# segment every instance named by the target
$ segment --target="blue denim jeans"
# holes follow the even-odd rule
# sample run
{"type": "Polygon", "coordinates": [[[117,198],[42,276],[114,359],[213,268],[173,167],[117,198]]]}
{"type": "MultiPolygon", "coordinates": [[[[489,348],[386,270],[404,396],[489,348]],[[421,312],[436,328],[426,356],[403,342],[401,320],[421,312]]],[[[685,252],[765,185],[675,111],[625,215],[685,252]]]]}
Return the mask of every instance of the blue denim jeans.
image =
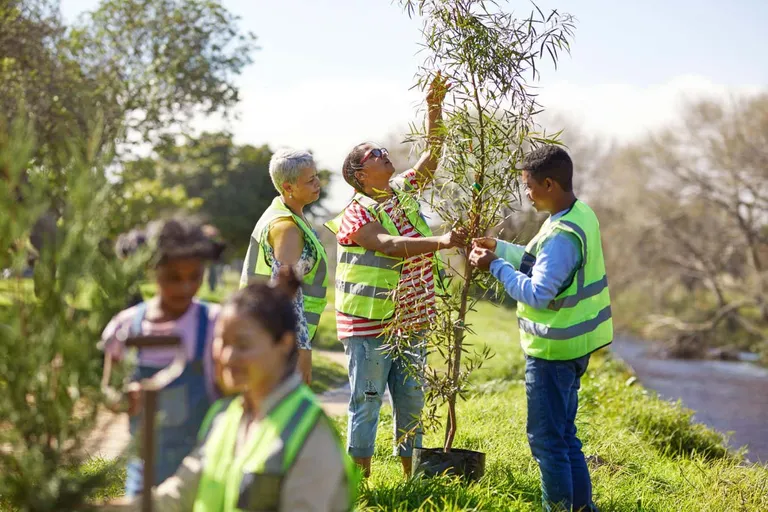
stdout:
{"type": "Polygon", "coordinates": [[[588,366],[590,355],[567,361],[551,361],[527,356],[525,380],[528,411],[527,434],[531,451],[540,468],[543,506],[543,511],[597,511],[592,499],[592,487],[589,472],[582,449],[582,444],[576,434],[575,418],[577,413],[580,381],[588,366]]]}
{"type": "MultiPolygon", "coordinates": [[[[392,401],[395,445],[394,454],[404,457],[411,457],[414,445],[421,447],[422,433],[418,422],[424,403],[424,393],[421,381],[407,370],[407,366],[403,361],[394,359],[380,349],[385,339],[378,337],[352,337],[342,340],[349,363],[348,368],[351,391],[349,406],[347,449],[351,456],[361,458],[371,457],[374,452],[380,409],[385,390],[389,389],[392,401]]],[[[420,369],[424,363],[424,353],[412,354],[411,361],[420,369]]]]}

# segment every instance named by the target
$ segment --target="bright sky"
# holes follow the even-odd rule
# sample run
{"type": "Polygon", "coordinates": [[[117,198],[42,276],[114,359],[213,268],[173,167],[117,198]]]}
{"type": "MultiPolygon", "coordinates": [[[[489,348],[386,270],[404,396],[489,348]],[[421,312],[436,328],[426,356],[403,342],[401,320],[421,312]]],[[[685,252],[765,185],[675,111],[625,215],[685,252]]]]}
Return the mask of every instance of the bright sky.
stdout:
{"type": "MultiPolygon", "coordinates": [[[[254,62],[238,80],[241,92],[240,119],[229,127],[239,143],[268,144],[274,148],[284,145],[312,149],[321,167],[338,171],[348,150],[360,141],[382,139],[392,132],[404,133],[420,97],[409,89],[421,57],[417,56],[420,22],[409,19],[391,0],[260,0],[245,2],[222,0],[229,9],[242,17],[242,27],[257,34],[260,48],[253,56],[254,62]]],[[[650,129],[674,121],[682,101],[703,96],[727,96],[765,89],[768,79],[765,51],[768,46],[768,3],[764,0],[663,0],[629,1],[602,0],[543,0],[537,4],[544,10],[557,7],[578,17],[571,57],[563,56],[557,71],[547,70],[541,80],[540,101],[549,110],[570,119],[588,133],[626,140],[642,135],[650,129]]],[[[97,6],[99,0],[61,0],[63,15],[70,20],[97,6]]],[[[348,186],[339,177],[331,187],[328,209],[338,209],[349,196],[348,186]]],[[[532,6],[528,1],[512,0],[508,5],[526,16],[532,6]]],[[[214,121],[201,122],[200,129],[218,129],[214,121]]]]}

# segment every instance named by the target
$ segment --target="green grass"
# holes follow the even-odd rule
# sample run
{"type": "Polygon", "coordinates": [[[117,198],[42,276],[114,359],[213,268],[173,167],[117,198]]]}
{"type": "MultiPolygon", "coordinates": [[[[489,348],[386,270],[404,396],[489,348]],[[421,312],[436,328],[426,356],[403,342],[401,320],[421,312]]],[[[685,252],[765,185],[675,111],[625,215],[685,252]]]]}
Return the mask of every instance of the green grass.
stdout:
{"type": "Polygon", "coordinates": [[[315,393],[320,394],[326,391],[338,388],[344,384],[348,379],[347,370],[339,364],[332,361],[328,358],[318,354],[312,354],[312,382],[310,387],[315,393]]]}
{"type": "MultiPolygon", "coordinates": [[[[590,464],[597,504],[604,511],[768,511],[768,467],[744,464],[740,455],[724,450],[724,437],[705,427],[691,422],[691,413],[676,404],[663,401],[637,383],[625,366],[602,351],[594,356],[583,382],[580,397],[581,407],[577,423],[590,464]]],[[[398,459],[391,456],[392,436],[392,417],[388,406],[383,409],[371,479],[362,486],[360,509],[370,511],[540,511],[539,471],[528,447],[525,431],[524,359],[519,346],[514,311],[482,302],[469,319],[477,333],[468,337],[469,344],[487,344],[496,355],[471,378],[476,388],[470,399],[459,404],[459,430],[454,446],[482,451],[487,454],[486,475],[479,483],[467,484],[447,478],[404,481],[398,459]]],[[[332,388],[346,380],[346,371],[323,357],[314,357],[314,378],[317,391],[332,388]]],[[[315,347],[340,349],[334,330],[335,321],[330,308],[322,321],[315,347]]],[[[113,472],[104,496],[117,496],[122,489],[121,472],[113,472]]],[[[427,433],[424,446],[440,446],[442,439],[441,433],[427,433]]],[[[340,433],[346,432],[346,418],[337,418],[340,433]]],[[[104,461],[91,461],[90,466],[97,469],[104,461]]]]}
{"type": "MultiPolygon", "coordinates": [[[[662,401],[636,383],[624,365],[604,353],[594,356],[582,385],[580,414],[577,422],[586,455],[592,456],[591,467],[597,505],[604,511],[768,511],[768,467],[743,465],[738,454],[728,454],[723,448],[723,437],[700,425],[691,422],[690,413],[677,405],[662,401]]],[[[470,318],[477,332],[469,341],[488,344],[496,354],[473,378],[478,388],[469,400],[459,404],[459,431],[454,446],[487,453],[486,476],[478,483],[467,485],[447,478],[404,482],[398,461],[391,456],[392,420],[387,408],[382,416],[371,480],[362,488],[362,510],[477,511],[540,511],[539,471],[528,447],[525,432],[526,409],[523,377],[523,358],[518,342],[514,311],[483,303],[470,318]]],[[[423,444],[428,447],[440,446],[442,437],[441,433],[429,433],[423,444]]]]}
{"type": "Polygon", "coordinates": [[[332,351],[343,351],[344,347],[337,337],[336,325],[333,290],[329,290],[328,304],[321,318],[317,331],[313,340],[313,348],[332,351]]]}

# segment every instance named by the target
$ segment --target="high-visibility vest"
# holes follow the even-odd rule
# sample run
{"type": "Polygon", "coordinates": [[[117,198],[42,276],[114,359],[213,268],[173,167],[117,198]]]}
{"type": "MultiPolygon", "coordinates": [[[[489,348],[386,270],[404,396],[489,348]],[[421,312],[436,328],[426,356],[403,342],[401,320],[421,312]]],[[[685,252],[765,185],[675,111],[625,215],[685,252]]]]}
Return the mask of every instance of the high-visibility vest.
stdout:
{"type": "MultiPolygon", "coordinates": [[[[200,432],[201,440],[205,440],[205,462],[193,508],[193,512],[234,512],[242,510],[279,510],[282,482],[318,421],[327,421],[335,436],[336,431],[309,388],[301,384],[270,411],[258,426],[258,430],[249,434],[246,444],[235,451],[238,432],[244,413],[242,396],[218,401],[210,410],[200,432]]],[[[336,437],[339,453],[344,465],[349,491],[349,511],[355,506],[360,478],[359,471],[344,450],[340,439],[336,437]]]]}
{"type": "Polygon", "coordinates": [[[598,220],[592,209],[581,201],[577,201],[567,213],[553,221],[548,219],[526,247],[526,252],[535,258],[546,240],[559,231],[570,233],[578,238],[581,244],[582,263],[569,283],[545,309],[537,309],[521,302],[517,304],[518,319],[522,348],[527,355],[548,360],[569,360],[579,358],[611,343],[613,338],[613,326],[610,299],[598,220]]]}
{"type": "MultiPolygon", "coordinates": [[[[358,246],[337,244],[337,255],[335,303],[336,310],[345,314],[373,320],[387,320],[395,314],[394,292],[399,282],[404,259],[390,256],[358,246]]],[[[421,214],[418,201],[406,192],[398,189],[393,189],[399,204],[396,208],[402,208],[408,220],[417,232],[425,237],[432,236],[432,232],[421,214]]],[[[395,224],[382,205],[364,194],[357,193],[351,201],[359,204],[378,220],[387,232],[393,236],[401,236],[395,224]]],[[[436,252],[433,262],[434,281],[437,294],[442,290],[442,267],[436,252]]],[[[338,233],[346,207],[338,216],[325,224],[334,234],[338,233]]]]}
{"type": "MultiPolygon", "coordinates": [[[[277,220],[284,218],[291,218],[302,231],[305,243],[313,246],[317,255],[315,265],[303,278],[301,287],[304,301],[304,312],[308,328],[310,341],[314,336],[319,323],[320,317],[327,304],[328,268],[326,251],[311,228],[299,217],[294,214],[284,203],[280,197],[276,197],[258,221],[252,234],[252,241],[246,256],[246,261],[250,261],[251,251],[258,251],[253,275],[272,277],[272,266],[266,261],[266,256],[269,245],[268,238],[270,226],[277,220]]],[[[248,269],[244,267],[240,284],[241,288],[247,285],[249,278],[248,269]]]]}

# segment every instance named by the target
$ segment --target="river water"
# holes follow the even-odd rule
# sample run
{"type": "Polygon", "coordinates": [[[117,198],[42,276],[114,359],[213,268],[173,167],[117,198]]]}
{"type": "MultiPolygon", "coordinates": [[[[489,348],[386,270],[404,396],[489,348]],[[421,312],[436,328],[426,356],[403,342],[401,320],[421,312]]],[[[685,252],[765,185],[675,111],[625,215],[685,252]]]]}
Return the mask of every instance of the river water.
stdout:
{"type": "Polygon", "coordinates": [[[633,368],[639,379],[646,388],[656,391],[664,399],[681,400],[684,406],[695,411],[694,420],[708,425],[721,432],[732,432],[729,443],[734,447],[748,445],[747,458],[754,462],[768,463],[768,369],[746,362],[662,359],[651,352],[653,344],[619,336],[613,344],[613,352],[633,368]]]}

